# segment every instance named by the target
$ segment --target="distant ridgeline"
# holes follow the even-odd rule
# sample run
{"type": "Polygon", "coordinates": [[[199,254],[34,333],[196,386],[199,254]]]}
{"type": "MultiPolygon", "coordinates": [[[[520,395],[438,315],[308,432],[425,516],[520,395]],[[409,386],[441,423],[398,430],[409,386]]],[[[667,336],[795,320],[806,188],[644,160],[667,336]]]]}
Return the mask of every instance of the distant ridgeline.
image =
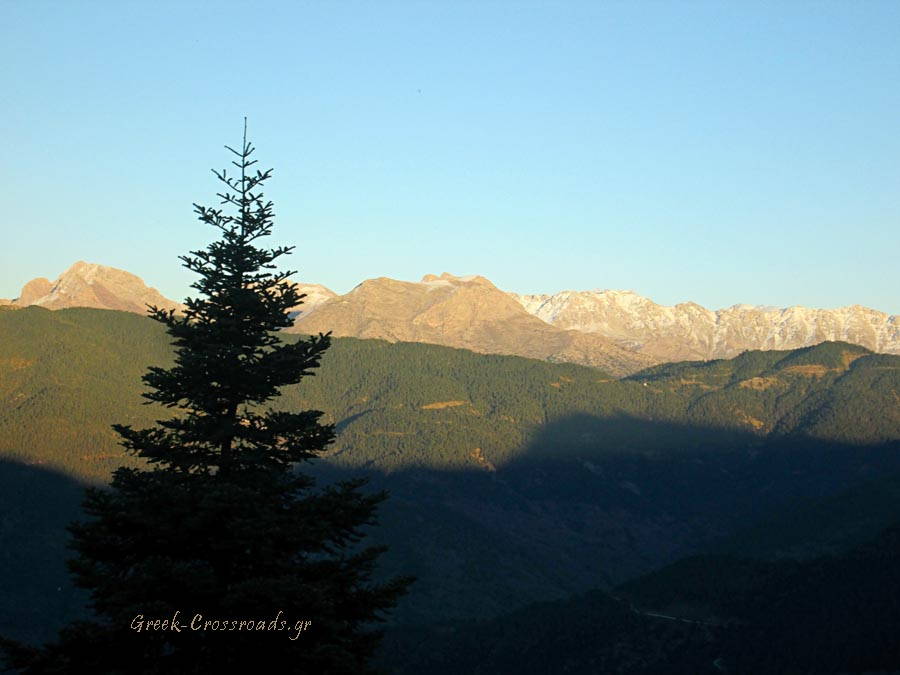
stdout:
{"type": "MultiPolygon", "coordinates": [[[[629,291],[564,291],[551,295],[519,295],[501,290],[481,275],[459,277],[445,272],[439,276],[427,274],[418,283],[382,277],[364,280],[342,296],[319,284],[298,283],[305,299],[290,311],[296,323],[284,332],[313,334],[329,331],[335,336],[435,344],[487,354],[500,354],[596,367],[617,376],[631,374],[652,365],[669,362],[731,358],[747,350],[796,349],[835,339],[859,345],[880,353],[900,354],[900,317],[857,305],[833,309],[816,309],[797,306],[784,308],[737,305],[713,311],[690,301],[667,307],[629,291]]],[[[147,304],[180,310],[185,306],[167,298],[126,270],[78,261],[52,281],[41,276],[26,283],[15,300],[0,299],[0,306],[23,307],[34,305],[53,310],[80,307],[129,311],[145,316],[147,304]]]]}
{"type": "MultiPolygon", "coordinates": [[[[562,602],[570,594],[611,588],[696,552],[807,558],[825,551],[843,553],[900,519],[900,423],[900,358],[840,342],[789,351],[747,352],[731,360],[662,364],[620,380],[594,368],[473,352],[434,345],[339,338],[326,355],[317,375],[278,399],[279,407],[320,409],[338,426],[338,442],[317,471],[328,478],[365,473],[376,487],[392,490],[377,533],[390,547],[383,572],[409,571],[420,578],[395,614],[398,624],[488,619],[533,602],[562,602]]],[[[26,308],[0,313],[0,501],[5,517],[0,523],[0,574],[0,629],[30,639],[51,636],[55,622],[80,611],[80,598],[71,590],[64,569],[64,524],[77,516],[81,482],[105,482],[113,468],[127,462],[109,426],[114,422],[143,426],[173,411],[142,404],[140,378],[148,366],[172,362],[168,338],[157,324],[138,315],[108,310],[26,308]]],[[[659,628],[662,642],[707,640],[667,626],[659,628]]]]}

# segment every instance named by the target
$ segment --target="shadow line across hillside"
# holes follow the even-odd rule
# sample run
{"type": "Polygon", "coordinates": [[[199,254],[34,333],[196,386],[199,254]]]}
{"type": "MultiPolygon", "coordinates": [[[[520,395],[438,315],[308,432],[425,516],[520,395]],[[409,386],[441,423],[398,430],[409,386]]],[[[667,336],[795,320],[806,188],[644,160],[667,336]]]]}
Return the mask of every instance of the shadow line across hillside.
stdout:
{"type": "MultiPolygon", "coordinates": [[[[580,414],[563,416],[540,427],[527,444],[492,470],[483,463],[455,469],[425,468],[414,458],[390,471],[356,468],[340,457],[306,466],[322,484],[364,474],[371,490],[390,490],[370,540],[390,546],[380,570],[384,576],[413,573],[419,579],[392,617],[397,624],[491,617],[529,603],[555,599],[594,588],[607,588],[702,549],[712,541],[803,501],[832,495],[873,478],[900,473],[900,442],[872,445],[848,445],[801,437],[770,439],[738,430],[704,428],[622,416],[602,417],[580,414]]],[[[84,483],[52,469],[0,459],[0,634],[32,642],[53,638],[59,626],[84,612],[84,595],[73,589],[65,567],[68,522],[79,518],[84,483]]]]}

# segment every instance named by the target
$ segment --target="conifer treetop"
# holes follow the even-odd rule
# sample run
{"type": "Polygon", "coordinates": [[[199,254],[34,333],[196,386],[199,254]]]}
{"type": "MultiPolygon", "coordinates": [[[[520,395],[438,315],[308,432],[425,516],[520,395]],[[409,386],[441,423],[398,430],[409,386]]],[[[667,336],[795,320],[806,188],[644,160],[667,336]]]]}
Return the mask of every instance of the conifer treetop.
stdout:
{"type": "Polygon", "coordinates": [[[220,230],[221,238],[180,258],[184,266],[200,276],[192,285],[201,296],[186,298],[184,314],[151,306],[150,317],[166,325],[176,349],[174,368],[151,367],[143,379],[150,389],[144,396],[149,400],[182,410],[182,414],[170,420],[159,420],[157,428],[137,432],[124,424],[115,426],[128,450],[156,464],[186,471],[226,471],[249,466],[285,466],[317,456],[334,437],[333,426],[316,424],[321,414],[318,410],[295,413],[260,411],[258,406],[278,396],[280,387],[295,384],[313,372],[331,341],[326,333],[293,343],[285,343],[276,332],[293,324],[290,312],[305,298],[289,280],[296,271],[276,271],[275,261],[293,251],[293,246],[262,248],[256,241],[271,234],[274,217],[273,202],[264,200],[262,185],[272,174],[272,169],[252,172],[254,147],[246,140],[246,119],[241,150],[225,146],[236,158],[232,162],[241,175],[229,176],[226,169],[212,172],[225,187],[219,194],[220,205],[233,211],[193,204],[199,220],[220,230]]]}

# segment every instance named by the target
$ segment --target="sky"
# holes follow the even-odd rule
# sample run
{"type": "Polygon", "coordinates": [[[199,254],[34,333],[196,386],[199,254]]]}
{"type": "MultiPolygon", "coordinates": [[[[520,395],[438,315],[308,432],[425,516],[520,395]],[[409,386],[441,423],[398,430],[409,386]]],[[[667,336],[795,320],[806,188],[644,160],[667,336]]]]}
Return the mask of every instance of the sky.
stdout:
{"type": "Polygon", "coordinates": [[[264,194],[276,204],[272,245],[296,245],[287,267],[300,271],[296,278],[345,293],[365,279],[382,276],[417,282],[425,273],[482,274],[502,289],[526,294],[595,289],[632,290],[665,305],[691,301],[715,309],[739,303],[829,308],[857,304],[900,315],[900,2],[466,2],[179,2],[0,0],[0,110],[2,115],[0,297],[16,297],[23,283],[40,275],[53,279],[78,259],[126,269],[173,299],[184,299],[194,278],[177,257],[212,242],[216,231],[196,220],[192,204],[216,205],[219,187],[210,169],[229,166],[225,144],[240,144],[244,115],[261,167],[275,169],[264,194]]]}

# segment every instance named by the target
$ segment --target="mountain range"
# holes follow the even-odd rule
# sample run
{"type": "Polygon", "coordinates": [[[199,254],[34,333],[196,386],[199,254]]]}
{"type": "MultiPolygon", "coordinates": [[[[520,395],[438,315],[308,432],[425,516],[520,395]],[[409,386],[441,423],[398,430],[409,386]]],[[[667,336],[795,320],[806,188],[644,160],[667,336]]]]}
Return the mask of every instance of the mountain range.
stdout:
{"type": "Polygon", "coordinates": [[[799,348],[826,341],[842,340],[860,345],[877,352],[900,353],[900,317],[856,305],[829,310],[800,307],[776,308],[739,304],[714,312],[690,301],[672,306],[662,306],[631,291],[600,291],[565,291],[552,295],[514,295],[528,312],[557,327],[599,334],[649,356],[658,362],[730,358],[746,350],[799,348]]]}
{"type": "Polygon", "coordinates": [[[652,359],[617,344],[600,335],[553,326],[530,314],[514,299],[481,276],[456,277],[445,273],[440,278],[429,274],[419,283],[404,282],[383,277],[364,281],[348,293],[321,302],[299,317],[290,332],[313,334],[330,330],[336,336],[384,339],[393,342],[422,342],[468,349],[475,352],[514,355],[551,361],[576,363],[598,367],[616,375],[634,372],[654,363],[652,359]]]}
{"type": "MultiPolygon", "coordinates": [[[[746,350],[793,349],[836,340],[860,345],[877,352],[900,354],[900,317],[856,305],[831,310],[800,307],[775,308],[740,305],[714,311],[691,302],[665,307],[628,290],[563,291],[552,295],[520,295],[500,290],[486,278],[477,275],[460,277],[446,273],[426,276],[418,283],[381,277],[364,281],[343,296],[315,283],[298,283],[306,297],[303,304],[295,308],[295,325],[289,332],[312,333],[331,331],[336,336],[343,336],[438,344],[481,352],[513,355],[599,367],[616,376],[627,375],[654,364],[675,361],[731,358],[746,350]]],[[[136,276],[122,270],[78,261],[53,282],[41,277],[26,283],[17,299],[0,302],[15,307],[37,305],[50,309],[89,307],[145,313],[147,304],[181,309],[184,305],[164,297],[136,276]]]]}

